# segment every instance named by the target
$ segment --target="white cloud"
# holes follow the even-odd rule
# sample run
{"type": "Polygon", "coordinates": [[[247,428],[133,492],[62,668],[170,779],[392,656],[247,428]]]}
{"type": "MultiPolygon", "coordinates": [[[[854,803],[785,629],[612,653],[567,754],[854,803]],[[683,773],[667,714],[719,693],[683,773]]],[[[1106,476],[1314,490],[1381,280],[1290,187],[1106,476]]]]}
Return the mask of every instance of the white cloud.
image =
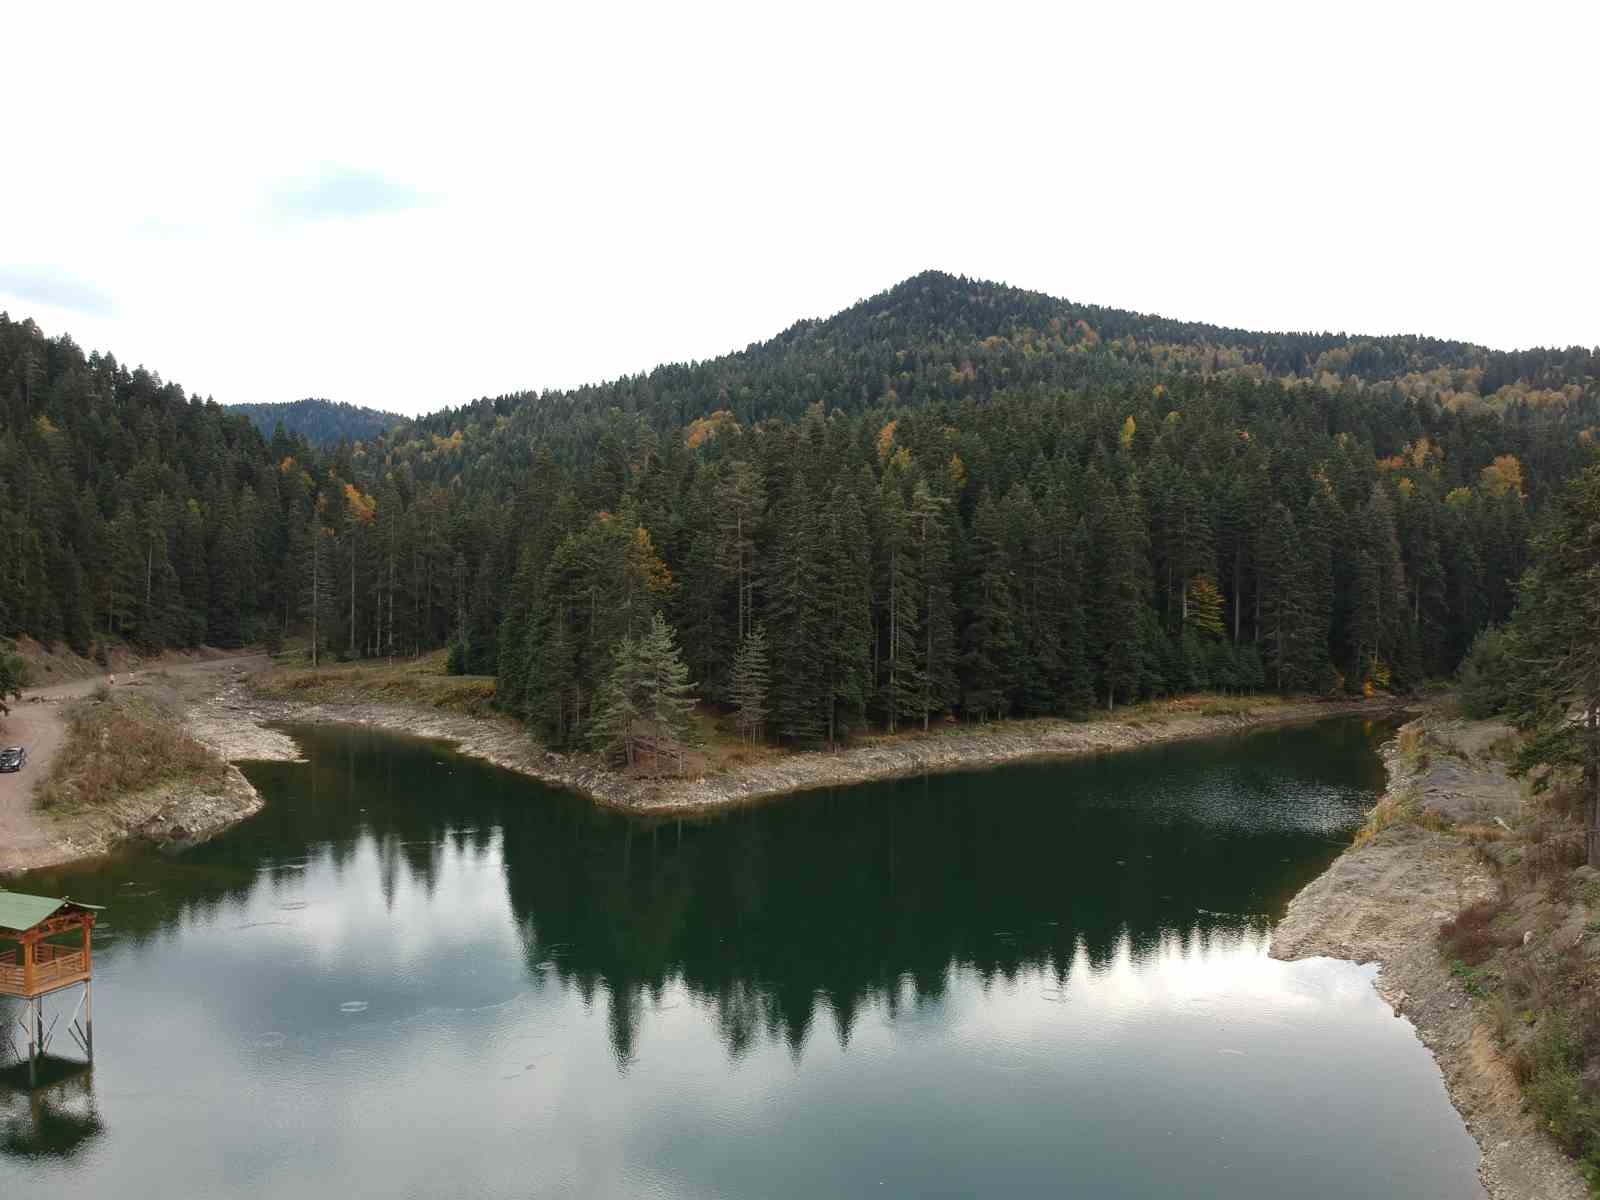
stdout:
{"type": "Polygon", "coordinates": [[[592,5],[503,12],[495,8],[107,6],[94,15],[37,5],[8,17],[8,38],[37,51],[15,58],[0,83],[9,111],[31,114],[0,194],[0,306],[228,402],[322,396],[414,412],[508,390],[578,384],[676,359],[708,357],[845,306],[928,266],[997,279],[1081,300],[1249,327],[1422,332],[1503,346],[1600,342],[1589,51],[1600,32],[1600,11],[1582,6],[1053,6],[827,5],[807,7],[592,5]]]}

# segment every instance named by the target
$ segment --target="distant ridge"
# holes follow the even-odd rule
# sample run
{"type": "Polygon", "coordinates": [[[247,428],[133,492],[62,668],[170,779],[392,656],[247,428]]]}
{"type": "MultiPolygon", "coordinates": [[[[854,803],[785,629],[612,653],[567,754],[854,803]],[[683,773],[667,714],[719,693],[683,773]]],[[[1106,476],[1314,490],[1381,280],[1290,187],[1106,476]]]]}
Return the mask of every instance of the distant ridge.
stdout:
{"type": "Polygon", "coordinates": [[[228,405],[229,409],[245,416],[266,436],[270,438],[280,423],[288,434],[302,436],[313,445],[328,446],[344,441],[365,441],[373,439],[407,419],[399,414],[317,398],[308,398],[291,402],[228,405]]]}

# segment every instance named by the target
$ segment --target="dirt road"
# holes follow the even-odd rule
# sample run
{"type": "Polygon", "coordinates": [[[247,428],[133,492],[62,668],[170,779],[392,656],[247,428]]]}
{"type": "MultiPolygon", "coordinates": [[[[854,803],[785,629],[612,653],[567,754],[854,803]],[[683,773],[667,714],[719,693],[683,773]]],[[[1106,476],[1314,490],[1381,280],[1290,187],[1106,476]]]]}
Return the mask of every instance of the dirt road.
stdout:
{"type": "MultiPolygon", "coordinates": [[[[56,837],[47,815],[37,808],[33,799],[34,784],[45,778],[65,739],[64,706],[68,701],[89,695],[109,677],[100,676],[25,692],[22,700],[12,702],[10,715],[0,721],[0,745],[26,747],[29,759],[21,772],[0,775],[0,873],[40,859],[40,848],[54,843],[56,837]]],[[[116,686],[144,686],[157,679],[170,683],[182,693],[199,693],[220,682],[227,673],[267,664],[266,656],[229,656],[200,662],[188,658],[157,663],[135,672],[116,675],[116,686]]]]}

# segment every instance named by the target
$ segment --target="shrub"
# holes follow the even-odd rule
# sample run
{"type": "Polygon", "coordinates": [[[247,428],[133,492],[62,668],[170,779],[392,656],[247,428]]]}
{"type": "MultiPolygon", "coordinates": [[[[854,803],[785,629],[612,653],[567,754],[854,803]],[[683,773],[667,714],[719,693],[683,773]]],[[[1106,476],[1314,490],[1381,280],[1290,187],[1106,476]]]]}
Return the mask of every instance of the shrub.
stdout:
{"type": "Polygon", "coordinates": [[[1458,672],[1460,705],[1464,715],[1479,720],[1505,711],[1513,680],[1512,636],[1503,629],[1491,628],[1479,632],[1458,672]]]}
{"type": "Polygon", "coordinates": [[[176,778],[195,778],[220,786],[227,766],[214,752],[187,734],[179,721],[145,704],[115,703],[103,698],[80,704],[68,713],[68,739],[40,788],[40,804],[47,808],[94,808],[176,778]]]}
{"type": "Polygon", "coordinates": [[[1483,900],[1475,903],[1462,910],[1456,917],[1441,923],[1439,934],[1446,955],[1470,967],[1479,965],[1491,957],[1496,950],[1515,941],[1514,935],[1499,933],[1492,928],[1493,921],[1502,911],[1502,905],[1496,900],[1483,900]]]}

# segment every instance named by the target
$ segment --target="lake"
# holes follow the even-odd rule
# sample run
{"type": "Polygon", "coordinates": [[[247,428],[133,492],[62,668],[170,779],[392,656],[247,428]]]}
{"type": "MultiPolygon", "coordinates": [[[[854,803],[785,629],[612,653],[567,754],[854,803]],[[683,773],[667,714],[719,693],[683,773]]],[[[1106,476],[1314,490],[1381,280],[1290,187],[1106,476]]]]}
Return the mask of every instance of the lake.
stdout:
{"type": "Polygon", "coordinates": [[[1477,1197],[1476,1152],[1425,1049],[1371,989],[1372,969],[1322,959],[1287,965],[1266,957],[1271,928],[1291,896],[1336,856],[1384,783],[1375,748],[1392,726],[1343,720],[1240,737],[812,793],[693,820],[629,818],[425,742],[342,728],[293,729],[310,762],[246,765],[268,807],[225,837],[174,858],[140,853],[89,868],[39,873],[14,887],[109,905],[96,939],[96,1062],[91,1073],[52,1063],[52,1086],[30,1095],[11,1072],[0,1085],[0,1196],[52,1197],[946,1197],[1477,1197]]]}

